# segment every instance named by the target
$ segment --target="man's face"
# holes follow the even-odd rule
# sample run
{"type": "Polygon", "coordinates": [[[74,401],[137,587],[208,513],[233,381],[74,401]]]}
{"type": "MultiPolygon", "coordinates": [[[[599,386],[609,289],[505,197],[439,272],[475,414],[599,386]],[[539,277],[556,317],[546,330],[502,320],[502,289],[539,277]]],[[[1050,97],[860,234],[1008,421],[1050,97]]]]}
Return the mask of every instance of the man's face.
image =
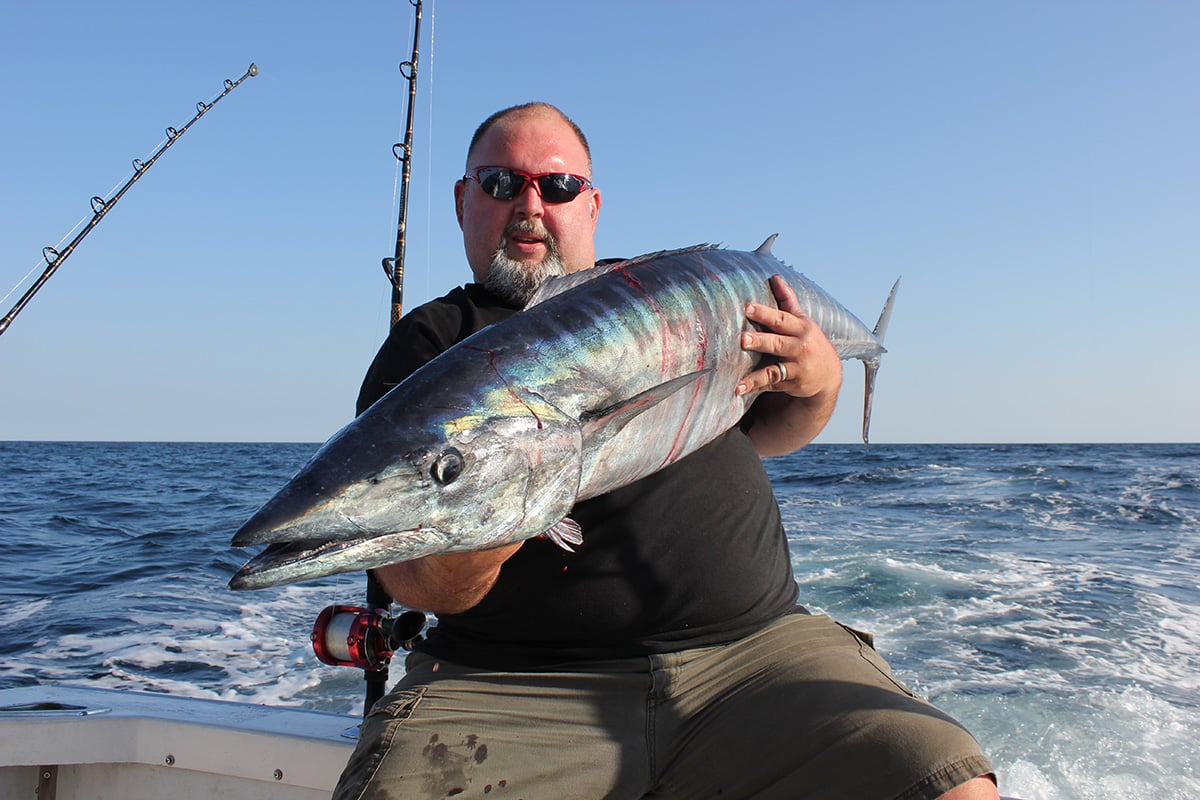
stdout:
{"type": "MultiPolygon", "coordinates": [[[[468,259],[476,281],[484,282],[498,253],[512,268],[539,271],[555,271],[546,260],[553,245],[567,273],[592,267],[595,261],[594,236],[600,204],[599,191],[589,188],[567,203],[546,203],[534,183],[528,181],[518,196],[510,200],[499,200],[486,193],[475,180],[459,181],[455,186],[456,209],[468,259]]],[[[468,174],[482,166],[510,167],[533,175],[555,171],[591,177],[587,154],[571,127],[553,112],[538,110],[510,115],[496,123],[479,142],[469,158],[468,174]]]]}

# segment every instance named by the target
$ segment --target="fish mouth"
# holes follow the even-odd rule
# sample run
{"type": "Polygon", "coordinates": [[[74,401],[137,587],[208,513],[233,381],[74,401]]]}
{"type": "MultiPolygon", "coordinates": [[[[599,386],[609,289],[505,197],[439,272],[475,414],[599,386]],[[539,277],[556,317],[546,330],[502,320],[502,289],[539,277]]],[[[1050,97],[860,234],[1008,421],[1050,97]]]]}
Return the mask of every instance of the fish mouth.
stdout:
{"type": "Polygon", "coordinates": [[[339,553],[364,542],[365,539],[354,540],[330,540],[318,543],[306,542],[287,542],[272,544],[244,564],[229,582],[229,588],[239,591],[266,588],[356,569],[353,565],[341,569],[329,569],[327,561],[325,568],[317,567],[318,559],[336,557],[339,553]]]}
{"type": "Polygon", "coordinates": [[[354,538],[278,542],[271,544],[244,564],[229,581],[229,588],[237,591],[269,588],[354,571],[370,569],[445,551],[454,541],[451,535],[432,527],[421,527],[416,529],[377,535],[367,534],[354,538]]]}

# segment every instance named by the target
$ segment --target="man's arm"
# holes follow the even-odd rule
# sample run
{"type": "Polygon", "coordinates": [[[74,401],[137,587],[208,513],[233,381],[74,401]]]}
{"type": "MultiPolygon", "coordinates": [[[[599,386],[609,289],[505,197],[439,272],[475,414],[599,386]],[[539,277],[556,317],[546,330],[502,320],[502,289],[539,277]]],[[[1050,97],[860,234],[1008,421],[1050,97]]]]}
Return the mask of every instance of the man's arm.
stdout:
{"type": "Polygon", "coordinates": [[[502,564],[521,547],[523,541],[486,550],[430,556],[380,567],[373,570],[375,577],[387,592],[401,605],[441,614],[461,613],[478,604],[496,583],[502,564]]]}
{"type": "Polygon", "coordinates": [[[816,323],[804,312],[790,286],[777,275],[770,282],[780,308],[748,303],[746,310],[747,319],[763,326],[767,330],[743,333],[742,348],[774,356],[776,360],[767,366],[749,373],[739,384],[736,390],[739,395],[760,390],[767,391],[755,403],[755,418],[748,434],[761,456],[783,455],[799,449],[814,439],[828,422],[835,407],[842,377],[841,361],[832,345],[816,323]],[[786,380],[780,369],[780,363],[786,368],[786,380]]]}

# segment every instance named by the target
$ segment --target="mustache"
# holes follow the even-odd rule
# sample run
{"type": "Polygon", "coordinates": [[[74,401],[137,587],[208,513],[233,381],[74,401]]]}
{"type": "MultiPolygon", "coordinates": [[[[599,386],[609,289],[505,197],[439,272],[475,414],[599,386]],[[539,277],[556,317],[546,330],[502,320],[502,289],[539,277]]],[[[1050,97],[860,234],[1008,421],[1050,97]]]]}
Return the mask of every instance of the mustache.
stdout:
{"type": "Polygon", "coordinates": [[[505,227],[499,247],[503,248],[507,239],[516,234],[534,237],[542,240],[550,253],[558,254],[558,249],[554,236],[547,230],[541,222],[530,219],[524,219],[512,222],[505,227]]]}

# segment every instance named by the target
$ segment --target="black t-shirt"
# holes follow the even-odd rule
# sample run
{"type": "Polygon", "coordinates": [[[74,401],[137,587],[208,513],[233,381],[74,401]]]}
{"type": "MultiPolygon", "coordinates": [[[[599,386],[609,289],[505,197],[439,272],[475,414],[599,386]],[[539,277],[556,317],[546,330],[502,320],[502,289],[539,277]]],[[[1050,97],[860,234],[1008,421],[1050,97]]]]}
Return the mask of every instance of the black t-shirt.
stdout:
{"type": "MultiPolygon", "coordinates": [[[[419,649],[437,657],[481,667],[499,669],[535,668],[573,660],[636,656],[732,641],[751,633],[794,608],[797,592],[779,512],[765,469],[746,432],[750,421],[746,420],[691,455],[631,485],[577,504],[570,515],[581,525],[584,541],[572,554],[541,538],[529,540],[502,568],[497,584],[477,606],[461,614],[443,615],[419,649]]],[[[359,414],[434,356],[480,329],[517,312],[478,284],[469,284],[412,311],[394,326],[366,375],[358,400],[359,414]]]]}

